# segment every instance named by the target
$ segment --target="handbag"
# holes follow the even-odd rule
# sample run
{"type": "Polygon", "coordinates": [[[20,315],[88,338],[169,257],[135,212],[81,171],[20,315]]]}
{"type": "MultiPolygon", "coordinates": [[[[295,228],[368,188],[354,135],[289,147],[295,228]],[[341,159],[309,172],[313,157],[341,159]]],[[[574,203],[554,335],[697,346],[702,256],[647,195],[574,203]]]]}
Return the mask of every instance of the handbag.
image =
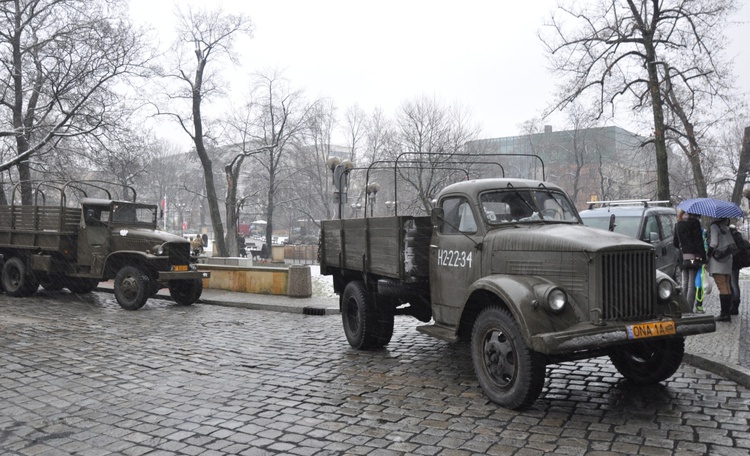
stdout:
{"type": "Polygon", "coordinates": [[[692,259],[684,259],[682,265],[683,269],[699,269],[703,264],[703,262],[701,258],[696,258],[692,259]]]}
{"type": "Polygon", "coordinates": [[[736,244],[734,242],[725,246],[720,249],[718,248],[713,250],[713,257],[717,260],[721,260],[729,256],[736,254],[739,250],[736,244]]]}

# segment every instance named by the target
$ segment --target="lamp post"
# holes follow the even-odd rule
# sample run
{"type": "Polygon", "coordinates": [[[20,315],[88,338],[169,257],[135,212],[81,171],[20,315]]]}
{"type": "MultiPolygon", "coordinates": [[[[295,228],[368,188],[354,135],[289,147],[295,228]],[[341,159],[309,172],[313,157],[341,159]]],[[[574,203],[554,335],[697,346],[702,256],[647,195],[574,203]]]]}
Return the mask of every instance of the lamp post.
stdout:
{"type": "Polygon", "coordinates": [[[350,205],[354,213],[354,218],[357,218],[358,216],[359,211],[362,207],[361,203],[353,203],[350,205]]]}
{"type": "Polygon", "coordinates": [[[346,159],[342,161],[337,157],[329,157],[326,163],[327,167],[332,171],[333,177],[333,183],[336,190],[334,194],[334,202],[338,202],[338,217],[340,220],[343,216],[343,206],[346,202],[347,198],[347,193],[349,182],[349,173],[354,166],[351,160],[346,159]]]}
{"type": "Polygon", "coordinates": [[[376,201],[376,196],[380,188],[380,184],[376,183],[371,183],[366,186],[366,192],[368,200],[368,204],[370,205],[370,216],[372,217],[374,213],[374,208],[376,201]]]}
{"type": "Polygon", "coordinates": [[[396,208],[395,207],[395,202],[390,200],[385,202],[385,205],[389,212],[389,214],[392,207],[396,208]]]}

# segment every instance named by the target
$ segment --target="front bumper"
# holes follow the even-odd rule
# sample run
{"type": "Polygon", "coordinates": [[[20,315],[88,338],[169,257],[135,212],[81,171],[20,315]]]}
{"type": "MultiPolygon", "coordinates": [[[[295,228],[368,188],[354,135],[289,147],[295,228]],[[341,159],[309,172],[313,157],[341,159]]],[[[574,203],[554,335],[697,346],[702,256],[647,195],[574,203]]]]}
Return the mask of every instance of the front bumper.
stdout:
{"type": "Polygon", "coordinates": [[[158,281],[179,280],[205,279],[210,278],[210,271],[159,271],[158,276],[158,281]]]}
{"type": "MultiPolygon", "coordinates": [[[[697,315],[671,319],[666,318],[646,321],[633,321],[627,322],[607,321],[600,325],[595,325],[587,322],[575,325],[564,331],[540,334],[532,336],[532,347],[534,351],[548,355],[560,355],[589,350],[596,350],[634,341],[628,337],[627,325],[673,320],[676,334],[662,337],[679,337],[714,332],[716,328],[714,317],[709,315],[697,315]]],[[[645,341],[650,339],[636,339],[640,341],[645,341]]]]}

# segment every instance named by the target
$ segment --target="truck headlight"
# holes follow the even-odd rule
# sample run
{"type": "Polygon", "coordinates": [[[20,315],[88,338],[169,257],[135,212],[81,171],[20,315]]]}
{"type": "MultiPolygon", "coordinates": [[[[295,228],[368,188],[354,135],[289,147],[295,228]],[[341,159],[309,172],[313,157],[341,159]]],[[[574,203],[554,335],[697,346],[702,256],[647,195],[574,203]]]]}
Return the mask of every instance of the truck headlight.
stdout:
{"type": "Polygon", "coordinates": [[[163,244],[155,246],[154,246],[152,250],[156,256],[161,256],[165,254],[165,245],[163,244]]]}
{"type": "Polygon", "coordinates": [[[658,281],[657,287],[658,299],[662,301],[666,301],[672,298],[675,293],[675,289],[673,284],[671,280],[667,278],[663,278],[658,281]]]}
{"type": "Polygon", "coordinates": [[[547,304],[548,309],[554,313],[559,313],[563,311],[567,302],[567,295],[561,288],[553,287],[547,291],[545,298],[546,306],[547,304]]]}

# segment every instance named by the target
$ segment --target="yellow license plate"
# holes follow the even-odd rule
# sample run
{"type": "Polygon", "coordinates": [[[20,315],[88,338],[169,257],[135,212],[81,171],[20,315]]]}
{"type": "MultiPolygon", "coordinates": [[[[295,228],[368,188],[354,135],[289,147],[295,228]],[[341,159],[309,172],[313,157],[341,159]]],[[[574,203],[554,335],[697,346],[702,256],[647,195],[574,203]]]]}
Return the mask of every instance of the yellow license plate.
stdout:
{"type": "Polygon", "coordinates": [[[188,270],[188,266],[186,265],[176,265],[172,267],[173,272],[174,271],[186,271],[188,270]]]}
{"type": "Polygon", "coordinates": [[[647,323],[631,325],[627,326],[628,339],[637,339],[672,335],[676,334],[676,329],[674,321],[670,320],[668,321],[647,323]]]}

